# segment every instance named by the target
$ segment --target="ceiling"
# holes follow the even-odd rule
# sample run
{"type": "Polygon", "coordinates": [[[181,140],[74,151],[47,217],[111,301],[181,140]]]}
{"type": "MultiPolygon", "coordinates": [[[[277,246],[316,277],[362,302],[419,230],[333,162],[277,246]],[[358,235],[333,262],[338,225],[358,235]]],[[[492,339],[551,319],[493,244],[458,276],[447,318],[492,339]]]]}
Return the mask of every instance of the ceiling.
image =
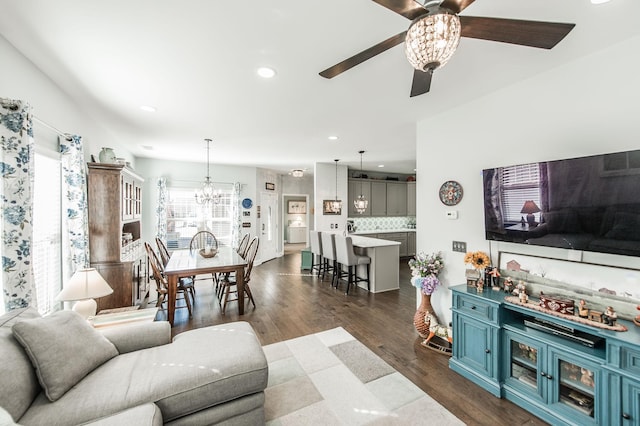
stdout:
{"type": "MultiPolygon", "coordinates": [[[[364,169],[372,170],[382,163],[386,172],[413,173],[415,164],[416,122],[609,46],[638,34],[638,0],[615,0],[603,5],[592,5],[589,0],[478,0],[461,13],[468,15],[576,23],[574,30],[552,51],[463,38],[455,55],[445,67],[435,71],[430,93],[410,99],[412,70],[400,45],[328,81],[317,74],[328,67],[408,28],[410,21],[369,0],[269,0],[255,1],[169,0],[113,0],[107,1],[65,0],[0,0],[0,33],[77,102],[79,106],[110,129],[114,137],[128,142],[134,156],[202,162],[206,160],[205,138],[211,138],[212,163],[262,167],[284,172],[299,168],[312,172],[314,162],[331,162],[337,158],[351,167],[359,168],[359,150],[364,150],[364,169]],[[259,66],[273,67],[278,74],[268,81],[255,75],[259,66]],[[141,104],[158,108],[155,113],[141,111],[141,104]],[[338,141],[328,140],[329,135],[339,135],[338,141]]],[[[447,141],[433,140],[426,143],[441,144],[447,141]]]]}

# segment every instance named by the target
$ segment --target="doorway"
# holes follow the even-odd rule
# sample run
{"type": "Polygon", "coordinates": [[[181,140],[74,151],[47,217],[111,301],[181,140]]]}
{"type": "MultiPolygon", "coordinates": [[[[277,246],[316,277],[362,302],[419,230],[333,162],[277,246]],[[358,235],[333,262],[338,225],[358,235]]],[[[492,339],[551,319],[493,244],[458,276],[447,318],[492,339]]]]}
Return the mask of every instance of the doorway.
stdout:
{"type": "Polygon", "coordinates": [[[310,215],[309,194],[296,194],[288,193],[283,195],[282,200],[282,235],[284,254],[299,252],[304,248],[308,246],[308,239],[310,226],[310,215]]]}
{"type": "Polygon", "coordinates": [[[260,205],[261,207],[260,230],[260,239],[259,256],[261,263],[278,257],[278,243],[280,236],[278,229],[278,211],[277,194],[262,192],[260,205]]]}

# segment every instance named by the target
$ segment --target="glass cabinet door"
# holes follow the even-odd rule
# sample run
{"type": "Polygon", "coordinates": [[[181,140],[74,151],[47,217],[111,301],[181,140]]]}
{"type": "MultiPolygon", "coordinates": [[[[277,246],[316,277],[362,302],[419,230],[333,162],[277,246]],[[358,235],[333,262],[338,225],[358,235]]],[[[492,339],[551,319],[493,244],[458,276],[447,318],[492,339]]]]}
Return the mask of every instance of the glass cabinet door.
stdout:
{"type": "Polygon", "coordinates": [[[526,338],[514,333],[506,333],[506,345],[508,352],[508,362],[505,366],[506,370],[504,376],[506,380],[509,384],[542,400],[546,397],[546,382],[541,382],[542,378],[541,375],[545,375],[544,370],[541,366],[544,366],[544,346],[535,341],[526,338]]]}
{"type": "Polygon", "coordinates": [[[553,385],[552,402],[564,406],[562,407],[574,410],[592,419],[596,419],[596,400],[595,396],[599,380],[598,367],[586,360],[583,360],[574,355],[566,354],[553,351],[551,357],[553,364],[553,369],[558,380],[549,380],[553,385]]]}

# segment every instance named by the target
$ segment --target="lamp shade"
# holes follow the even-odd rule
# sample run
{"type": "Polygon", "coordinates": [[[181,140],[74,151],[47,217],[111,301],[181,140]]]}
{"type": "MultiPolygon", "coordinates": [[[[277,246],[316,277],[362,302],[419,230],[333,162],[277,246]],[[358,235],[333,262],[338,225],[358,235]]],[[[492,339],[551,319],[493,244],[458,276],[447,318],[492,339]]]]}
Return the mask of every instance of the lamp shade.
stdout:
{"type": "Polygon", "coordinates": [[[541,210],[536,204],[533,200],[526,200],[521,211],[521,213],[531,214],[540,212],[541,210]]]}
{"type": "Polygon", "coordinates": [[[103,297],[113,293],[113,290],[95,268],[87,268],[77,270],[66,284],[60,293],[56,297],[56,301],[73,301],[103,297]]]}

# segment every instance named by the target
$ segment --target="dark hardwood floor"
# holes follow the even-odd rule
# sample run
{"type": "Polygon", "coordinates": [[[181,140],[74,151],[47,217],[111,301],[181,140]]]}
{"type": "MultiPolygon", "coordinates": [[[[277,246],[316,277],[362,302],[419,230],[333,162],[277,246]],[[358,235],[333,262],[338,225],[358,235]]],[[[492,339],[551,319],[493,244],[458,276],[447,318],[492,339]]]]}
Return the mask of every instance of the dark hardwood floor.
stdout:
{"type": "Polygon", "coordinates": [[[421,339],[417,334],[412,323],[416,305],[415,291],[409,282],[410,271],[405,260],[401,261],[400,290],[370,295],[361,289],[344,296],[344,282],[338,290],[331,288],[328,279],[323,281],[300,270],[300,253],[287,251],[285,255],[253,268],[251,286],[257,307],[247,306],[242,317],[238,316],[236,301],[229,305],[226,314],[222,315],[210,281],[199,281],[193,316],[190,320],[186,309],[177,309],[173,335],[191,329],[241,320],[251,323],[264,346],[269,344],[341,326],[468,425],[545,425],[546,423],[512,403],[495,397],[449,369],[447,356],[420,346],[421,339]]]}

